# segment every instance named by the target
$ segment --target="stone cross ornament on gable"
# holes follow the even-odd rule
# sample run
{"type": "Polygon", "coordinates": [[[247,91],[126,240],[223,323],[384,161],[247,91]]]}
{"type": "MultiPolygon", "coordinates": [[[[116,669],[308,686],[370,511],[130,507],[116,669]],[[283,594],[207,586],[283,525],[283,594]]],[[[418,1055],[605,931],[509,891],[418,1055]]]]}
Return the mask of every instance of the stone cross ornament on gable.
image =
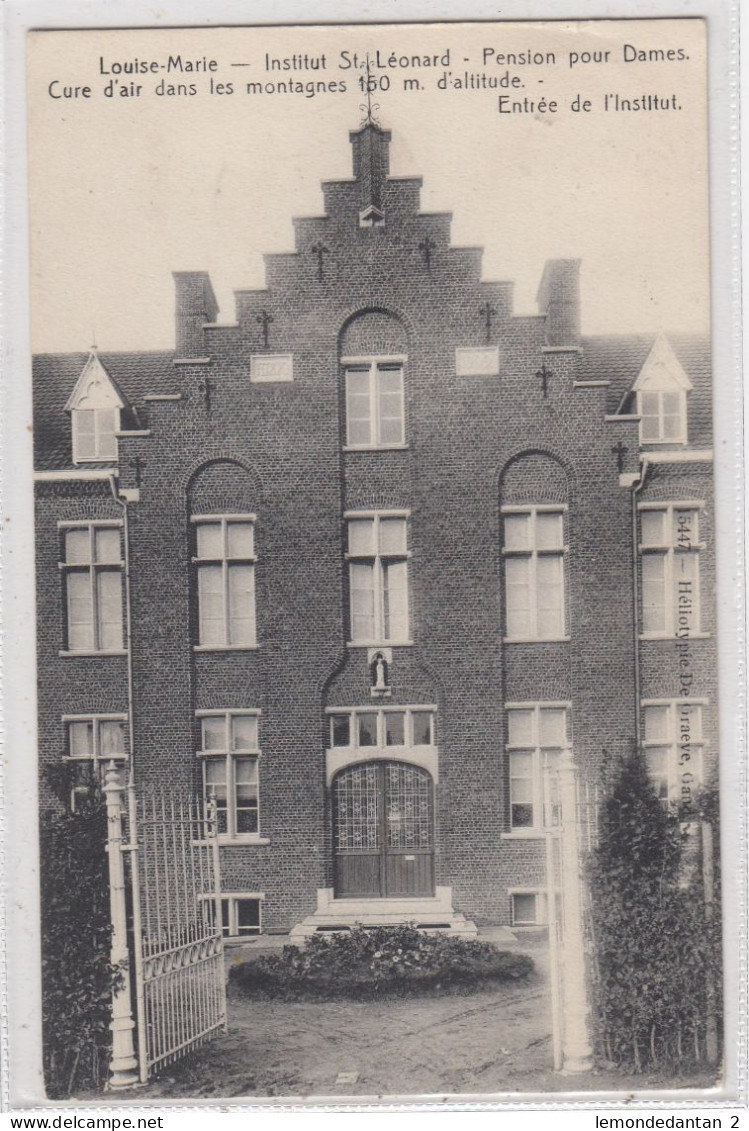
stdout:
{"type": "Polygon", "coordinates": [[[542,384],[542,394],[545,400],[548,395],[548,379],[553,376],[553,371],[547,368],[545,360],[543,361],[541,369],[536,372],[536,377],[540,379],[542,384]]]}
{"type": "Polygon", "coordinates": [[[269,330],[270,326],[274,321],[274,316],[270,314],[267,310],[262,309],[256,317],[256,322],[262,325],[263,347],[267,349],[269,345],[269,330]]]}
{"type": "Polygon", "coordinates": [[[436,247],[435,243],[428,235],[424,240],[419,243],[419,250],[422,252],[423,258],[427,271],[431,271],[432,253],[436,247]]]}
{"type": "Polygon", "coordinates": [[[497,309],[488,302],[480,306],[479,312],[483,317],[485,328],[485,341],[487,345],[491,343],[491,332],[493,320],[497,313],[497,309]]]}
{"type": "Polygon", "coordinates": [[[317,266],[317,278],[319,282],[324,282],[324,256],[330,254],[329,250],[323,243],[317,243],[312,246],[310,250],[312,254],[317,256],[318,263],[317,266]]]}

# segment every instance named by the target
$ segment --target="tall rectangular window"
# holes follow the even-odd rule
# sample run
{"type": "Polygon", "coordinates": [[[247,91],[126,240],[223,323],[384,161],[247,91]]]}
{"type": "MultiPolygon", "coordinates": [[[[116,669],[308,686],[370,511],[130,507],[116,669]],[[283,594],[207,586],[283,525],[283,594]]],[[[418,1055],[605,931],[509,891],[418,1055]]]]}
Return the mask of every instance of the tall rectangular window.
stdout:
{"type": "Polygon", "coordinates": [[[358,644],[407,643],[409,639],[408,562],[410,554],[407,548],[407,515],[402,512],[348,515],[348,548],[350,599],[351,643],[358,644]]]}
{"type": "Polygon", "coordinates": [[[561,752],[569,746],[568,731],[568,708],[566,704],[544,703],[530,703],[507,706],[507,718],[510,800],[510,822],[512,831],[540,829],[558,823],[559,802],[556,777],[554,771],[561,752]]]}
{"type": "Polygon", "coordinates": [[[506,639],[511,640],[556,640],[565,636],[564,513],[562,508],[540,505],[529,507],[502,507],[504,533],[503,552],[504,560],[506,639]]]}
{"type": "Polygon", "coordinates": [[[64,560],[61,564],[65,578],[67,613],[67,650],[75,652],[97,652],[120,651],[123,646],[122,563],[120,523],[101,523],[67,525],[63,528],[64,560]]]}
{"type": "Polygon", "coordinates": [[[642,635],[653,637],[690,636],[700,631],[699,552],[702,547],[698,533],[698,504],[643,504],[639,507],[640,527],[640,551],[642,567],[642,635]]]}
{"type": "Polygon", "coordinates": [[[205,647],[255,647],[256,638],[254,515],[193,517],[196,528],[196,555],[199,615],[198,619],[199,645],[205,647]]]}
{"type": "Polygon", "coordinates": [[[688,700],[646,701],[643,705],[643,745],[648,772],[657,796],[665,808],[676,806],[689,808],[703,782],[703,756],[702,705],[688,700]]]}
{"type": "Polygon", "coordinates": [[[198,753],[202,761],[203,771],[204,797],[206,804],[213,798],[216,803],[219,835],[232,839],[240,839],[245,836],[256,836],[259,832],[259,776],[258,713],[220,712],[201,715],[201,748],[198,753]]]}
{"type": "Polygon", "coordinates": [[[346,363],[345,371],[347,443],[349,447],[371,448],[401,446],[405,441],[404,395],[403,364],[401,360],[381,359],[362,359],[346,363]]]}
{"type": "Polygon", "coordinates": [[[69,716],[65,720],[67,735],[67,751],[66,760],[72,772],[71,791],[71,810],[75,809],[84,799],[103,786],[106,772],[113,760],[120,770],[126,756],[125,745],[125,716],[69,716]]]}

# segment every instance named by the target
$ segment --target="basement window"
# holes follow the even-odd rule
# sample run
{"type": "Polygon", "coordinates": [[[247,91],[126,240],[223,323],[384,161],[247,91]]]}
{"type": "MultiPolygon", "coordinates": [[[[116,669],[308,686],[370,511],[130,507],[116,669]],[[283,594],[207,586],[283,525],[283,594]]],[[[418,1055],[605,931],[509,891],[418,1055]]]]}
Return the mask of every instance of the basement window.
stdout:
{"type": "Polygon", "coordinates": [[[545,893],[538,891],[526,890],[510,892],[512,922],[512,926],[538,926],[546,923],[546,898],[545,893]]]}
{"type": "Polygon", "coordinates": [[[222,932],[225,938],[240,938],[258,936],[261,932],[261,898],[256,896],[230,895],[221,897],[222,915],[222,932]]]}

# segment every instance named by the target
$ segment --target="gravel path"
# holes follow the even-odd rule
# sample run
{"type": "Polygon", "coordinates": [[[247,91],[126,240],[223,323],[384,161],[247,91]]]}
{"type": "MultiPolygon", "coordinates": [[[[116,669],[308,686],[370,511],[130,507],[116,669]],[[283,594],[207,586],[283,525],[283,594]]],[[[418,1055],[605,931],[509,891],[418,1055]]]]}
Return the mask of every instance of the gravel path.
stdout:
{"type": "Polygon", "coordinates": [[[139,1101],[224,1098],[429,1096],[432,1100],[457,1093],[480,1098],[506,1092],[544,1093],[586,1091],[637,1093],[676,1087],[710,1087],[710,1078],[692,1078],[675,1081],[657,1077],[627,1077],[611,1072],[594,1072],[582,1077],[566,1077],[553,1072],[551,1029],[546,949],[533,946],[536,972],[528,979],[481,992],[374,1002],[292,1003],[250,1000],[229,992],[229,1031],[138,1092],[139,1101]]]}

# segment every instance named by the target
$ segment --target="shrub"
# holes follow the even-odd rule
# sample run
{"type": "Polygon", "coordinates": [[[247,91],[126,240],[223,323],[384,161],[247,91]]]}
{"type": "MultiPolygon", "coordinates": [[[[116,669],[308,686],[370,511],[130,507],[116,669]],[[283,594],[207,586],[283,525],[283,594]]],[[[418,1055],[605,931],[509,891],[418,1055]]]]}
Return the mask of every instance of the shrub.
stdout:
{"type": "Polygon", "coordinates": [[[357,926],[346,932],[312,935],[303,949],[288,944],[280,954],[259,957],[231,970],[230,980],[244,994],[288,999],[341,997],[367,999],[457,986],[465,990],[493,982],[527,977],[533,969],[532,960],[526,956],[501,951],[489,943],[438,934],[427,934],[410,926],[365,928],[357,926]]]}
{"type": "MultiPolygon", "coordinates": [[[[653,791],[642,757],[634,756],[622,766],[601,814],[599,840],[590,866],[591,901],[596,957],[594,986],[600,1054],[627,1070],[641,1071],[664,1066],[677,1071],[705,1058],[707,1041],[706,1020],[720,992],[720,941],[719,910],[712,919],[706,911],[702,874],[693,836],[689,837],[678,813],[665,810],[653,791]]],[[[715,805],[706,797],[699,813],[689,814],[694,827],[695,816],[715,818],[715,805]]]]}
{"type": "Polygon", "coordinates": [[[40,835],[41,860],[43,1061],[48,1094],[52,1099],[70,1095],[74,1088],[98,1087],[104,1082],[111,1041],[110,1030],[112,992],[120,975],[110,964],[111,925],[110,920],[108,868],[105,850],[107,831],[106,809],[99,794],[79,804],[76,813],[45,813],[42,817],[40,835]]]}

